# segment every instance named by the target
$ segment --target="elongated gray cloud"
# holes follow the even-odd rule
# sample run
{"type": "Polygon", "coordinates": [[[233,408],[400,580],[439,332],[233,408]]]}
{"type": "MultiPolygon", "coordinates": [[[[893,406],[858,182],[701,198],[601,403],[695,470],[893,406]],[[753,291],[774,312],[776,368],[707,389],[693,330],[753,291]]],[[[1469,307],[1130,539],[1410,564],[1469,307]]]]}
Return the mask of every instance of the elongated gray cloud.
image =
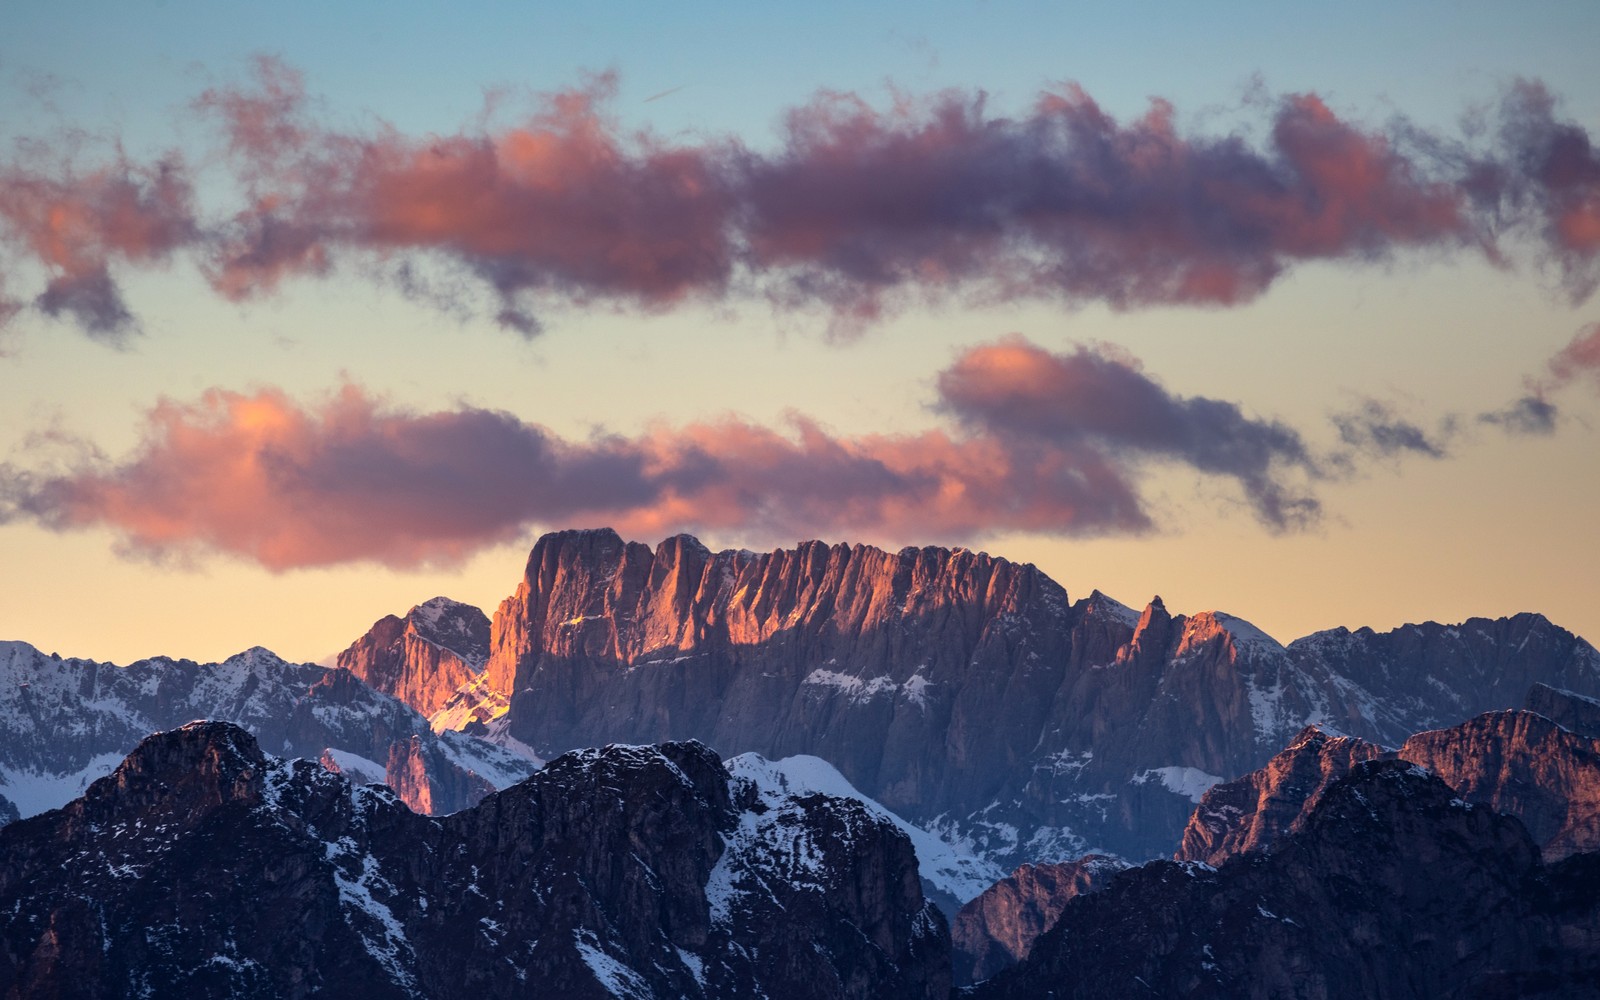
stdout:
{"type": "Polygon", "coordinates": [[[1480,423],[1497,426],[1508,434],[1546,436],[1554,433],[1560,414],[1559,406],[1537,395],[1528,395],[1519,398],[1504,408],[1479,414],[1477,419],[1480,423]]]}
{"type": "Polygon", "coordinates": [[[1060,355],[1013,338],[964,352],[939,378],[939,405],[953,425],[914,434],[840,436],[798,416],[776,429],[734,419],[572,441],[505,413],[469,407],[424,414],[388,405],[353,385],[309,406],[271,388],[247,394],[213,390],[194,403],[163,402],[149,411],[140,445],[122,460],[108,460],[86,446],[67,468],[49,471],[12,464],[0,470],[0,520],[25,520],[59,531],[109,528],[127,551],[156,556],[223,553],[276,570],[367,560],[398,567],[457,562],[486,546],[515,538],[536,524],[609,523],[642,536],[694,529],[767,544],[826,533],[892,540],[967,540],[1015,530],[1078,536],[1144,532],[1155,526],[1139,484],[1152,467],[1186,468],[1236,484],[1262,523],[1277,531],[1313,521],[1319,509],[1307,487],[1319,470],[1296,432],[1278,423],[1250,418],[1229,402],[1171,394],[1124,355],[1085,347],[1060,355]]]}
{"type": "Polygon", "coordinates": [[[1392,457],[1410,454],[1438,459],[1446,457],[1455,422],[1453,418],[1446,418],[1438,432],[1430,433],[1417,424],[1397,414],[1390,405],[1375,399],[1366,399],[1356,408],[1335,415],[1331,418],[1343,443],[1362,454],[1392,457]]]}
{"type": "Polygon", "coordinates": [[[607,75],[545,97],[537,110],[511,126],[412,136],[391,127],[337,128],[319,119],[297,71],[262,58],[248,84],[207,90],[194,105],[220,139],[198,159],[223,162],[241,201],[199,206],[189,161],[177,153],[143,166],[115,150],[96,164],[87,153],[35,154],[0,166],[0,243],[13,260],[33,260],[48,276],[33,305],[112,341],[137,328],[115,280],[118,271],[158,266],[180,251],[193,256],[217,293],[233,300],[272,294],[290,281],[328,275],[344,261],[431,259],[450,262],[477,280],[504,325],[528,335],[541,330],[541,303],[595,304],[654,310],[757,294],[785,309],[824,309],[838,331],[856,330],[903,301],[943,295],[1108,303],[1121,309],[1160,304],[1234,305],[1254,299],[1301,261],[1379,261],[1401,252],[1486,252],[1507,261],[1530,240],[1576,301],[1589,297],[1600,279],[1600,157],[1586,128],[1558,118],[1555,99],[1537,83],[1519,82],[1503,95],[1491,135],[1470,139],[1400,125],[1381,130],[1343,119],[1316,94],[1286,94],[1265,105],[1260,141],[1185,130],[1173,105],[1157,99],[1140,119],[1118,122],[1075,85],[1046,91],[1020,115],[998,114],[981,93],[948,91],[879,108],[852,94],[826,93],[786,113],[778,146],[755,150],[734,136],[677,140],[623,127],[607,112],[616,81],[607,75]]]}

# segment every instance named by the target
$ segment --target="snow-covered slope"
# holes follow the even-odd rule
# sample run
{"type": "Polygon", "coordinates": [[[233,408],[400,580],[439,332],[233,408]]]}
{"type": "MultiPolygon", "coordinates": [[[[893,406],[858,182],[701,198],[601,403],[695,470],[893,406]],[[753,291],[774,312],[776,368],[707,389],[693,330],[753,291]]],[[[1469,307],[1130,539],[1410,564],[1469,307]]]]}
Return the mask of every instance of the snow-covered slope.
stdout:
{"type": "Polygon", "coordinates": [[[345,670],[286,662],[266,649],[255,647],[215,664],[158,657],[123,666],[44,654],[26,642],[0,642],[0,793],[25,817],[65,804],[110,770],[147,735],[197,719],[227,720],[243,726],[274,754],[350,764],[366,778],[390,768],[395,748],[418,736],[429,757],[413,780],[455,789],[453,796],[435,788],[429,798],[439,810],[459,809],[473,801],[474,775],[479,795],[528,776],[538,765],[506,749],[458,733],[445,740],[433,735],[425,719],[403,702],[372,689],[345,670]]]}
{"type": "Polygon", "coordinates": [[[816,756],[798,755],[771,762],[756,753],[747,753],[728,759],[725,764],[731,774],[754,784],[764,801],[774,808],[787,798],[818,794],[860,801],[871,815],[890,822],[910,838],[917,855],[921,877],[933,890],[960,905],[970,901],[1006,874],[993,862],[980,858],[895,814],[859,791],[828,762],[816,756]]]}

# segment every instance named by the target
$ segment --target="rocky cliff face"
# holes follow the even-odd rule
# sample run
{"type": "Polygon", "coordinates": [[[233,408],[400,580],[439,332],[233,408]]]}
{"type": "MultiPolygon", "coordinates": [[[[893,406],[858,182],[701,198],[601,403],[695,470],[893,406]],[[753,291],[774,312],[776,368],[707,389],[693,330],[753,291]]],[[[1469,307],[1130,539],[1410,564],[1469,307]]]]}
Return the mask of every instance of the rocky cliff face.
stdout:
{"type": "Polygon", "coordinates": [[[1445,727],[1486,712],[1522,706],[1529,688],[1537,682],[1595,698],[1599,653],[1586,641],[1553,625],[1541,615],[1526,613],[1496,620],[1473,618],[1457,625],[1409,624],[1383,634],[1364,627],[1353,632],[1343,628],[1320,632],[1291,643],[1289,653],[1298,663],[1319,665],[1363,692],[1376,696],[1366,713],[1373,717],[1366,725],[1339,727],[1342,732],[1394,747],[1416,732],[1445,727]]]}
{"type": "Polygon", "coordinates": [[[508,733],[544,754],[609,741],[703,740],[726,754],[815,755],[830,761],[858,788],[884,805],[1004,865],[1071,858],[1096,848],[1136,858],[1169,854],[1199,796],[1214,782],[1259,767],[1310,723],[1391,746],[1419,729],[1517,703],[1496,701],[1515,677],[1517,700],[1533,678],[1600,695],[1600,653],[1537,616],[1375,633],[1324,632],[1287,649],[1246,622],[1223,613],[1172,615],[1157,598],[1139,614],[1096,592],[1076,603],[1036,568],[961,550],[907,549],[898,553],[815,542],[771,553],[713,552],[684,535],[651,549],[603,530],[548,534],[534,547],[520,588],[496,613],[485,685],[512,694],[508,733]],[[1410,655],[1419,656],[1420,682],[1403,669],[1410,655]]]}
{"type": "Polygon", "coordinates": [[[413,608],[403,618],[391,615],[378,620],[365,634],[337,656],[337,664],[356,675],[373,688],[396,697],[426,716],[431,716],[447,703],[460,687],[473,681],[482,671],[489,654],[490,622],[480,609],[439,596],[413,608]]]}
{"type": "Polygon", "coordinates": [[[149,738],[112,774],[64,809],[0,828],[0,980],[6,997],[246,996],[509,997],[531,994],[571,997],[945,997],[949,987],[947,940],[941,916],[919,896],[915,859],[904,836],[849,801],[775,796],[731,778],[711,751],[697,744],[607,748],[566,755],[532,778],[461,813],[437,819],[415,815],[383,789],[356,788],[311,762],[274,760],[237,726],[199,723],[149,738]]]}
{"type": "Polygon", "coordinates": [[[275,753],[319,759],[331,749],[364,772],[384,773],[393,746],[418,739],[427,752],[428,781],[445,793],[413,803],[446,812],[466,807],[483,794],[468,772],[499,788],[526,776],[536,765],[499,747],[460,734],[434,735],[423,717],[399,700],[371,689],[346,670],[288,663],[259,647],[214,665],[158,657],[124,666],[44,655],[24,642],[0,643],[0,791],[26,816],[64,804],[110,770],[148,734],[196,719],[230,720],[246,728],[275,753]]]}
{"type": "Polygon", "coordinates": [[[1524,710],[1488,713],[1458,726],[1414,735],[1400,748],[1399,757],[1428,769],[1456,790],[1466,800],[1521,819],[1547,859],[1559,859],[1574,853],[1600,850],[1600,741],[1567,731],[1539,715],[1524,710]]]}
{"type": "Polygon", "coordinates": [[[1104,888],[1112,876],[1131,867],[1127,861],[1092,854],[1072,862],[1022,866],[961,908],[951,925],[954,976],[958,985],[982,981],[1027,957],[1038,937],[1053,925],[1070,899],[1104,888]]]}
{"type": "Polygon", "coordinates": [[[1404,761],[1368,761],[1329,787],[1301,830],[1288,836],[1273,853],[1243,855],[1214,870],[1204,865],[1156,862],[1118,876],[1105,890],[1073,899],[1023,963],[972,989],[972,998],[1119,998],[1131,996],[1432,998],[1445,996],[1594,997],[1600,991],[1600,858],[1585,854],[1547,866],[1519,821],[1464,802],[1445,783],[1404,761]]]}
{"type": "Polygon", "coordinates": [[[1300,828],[1329,785],[1348,774],[1359,762],[1395,756],[1392,751],[1359,739],[1332,736],[1310,726],[1262,768],[1231,781],[1214,785],[1201,799],[1183,833],[1175,859],[1217,865],[1238,854],[1270,848],[1289,833],[1300,828]]]}
{"type": "Polygon", "coordinates": [[[1524,704],[1525,708],[1547,718],[1570,731],[1587,737],[1600,738],[1600,700],[1536,682],[1530,690],[1524,704]]]}
{"type": "Polygon", "coordinates": [[[1600,741],[1568,731],[1529,711],[1489,712],[1459,725],[1413,735],[1395,752],[1372,744],[1309,730],[1261,769],[1232,782],[1216,785],[1204,796],[1186,828],[1176,858],[1215,865],[1245,851],[1273,848],[1278,840],[1303,826],[1325,790],[1362,760],[1395,757],[1422,767],[1444,780],[1466,801],[1514,816],[1524,824],[1549,861],[1577,852],[1600,850],[1600,741]]]}
{"type": "MultiPolygon", "coordinates": [[[[1513,816],[1522,822],[1548,862],[1600,848],[1600,742],[1569,732],[1531,711],[1490,712],[1454,727],[1413,735],[1398,751],[1308,728],[1263,767],[1236,780],[1215,785],[1201,799],[1183,833],[1175,860],[1218,866],[1246,852],[1274,850],[1307,825],[1327,790],[1365,761],[1397,758],[1424,768],[1449,784],[1465,802],[1513,816]]],[[[1051,922],[999,921],[1009,938],[997,936],[971,918],[1005,903],[1004,883],[963,909],[953,926],[959,976],[966,954],[988,957],[977,978],[1014,963],[1051,922]]],[[[1083,890],[1074,885],[1057,886],[1035,879],[1026,886],[1038,896],[1032,906],[1053,916],[1083,890]]]]}

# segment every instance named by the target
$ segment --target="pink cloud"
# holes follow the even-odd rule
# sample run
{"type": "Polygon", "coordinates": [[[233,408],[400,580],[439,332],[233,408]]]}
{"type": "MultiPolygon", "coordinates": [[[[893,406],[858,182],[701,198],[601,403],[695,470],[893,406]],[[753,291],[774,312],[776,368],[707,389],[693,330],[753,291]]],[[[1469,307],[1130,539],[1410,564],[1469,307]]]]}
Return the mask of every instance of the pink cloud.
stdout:
{"type": "Polygon", "coordinates": [[[1262,522],[1279,529],[1303,525],[1319,517],[1320,505],[1302,488],[1296,488],[1285,473],[1314,478],[1322,471],[1297,432],[1282,423],[1250,418],[1233,402],[1172,394],[1142,371],[1137,360],[1113,348],[1080,347],[1070,354],[1055,354],[1017,337],[969,350],[938,378],[943,407],[968,426],[1005,439],[1084,445],[1127,460],[1180,462],[1204,473],[1235,479],[1262,522]]]}
{"type": "Polygon", "coordinates": [[[193,244],[198,237],[191,182],[183,161],[174,155],[148,166],[131,163],[119,150],[110,161],[80,175],[69,158],[54,157],[49,150],[36,150],[31,162],[0,166],[0,233],[47,270],[47,285],[33,303],[49,316],[66,315],[91,335],[116,342],[137,327],[109,273],[112,263],[146,266],[165,262],[175,250],[193,244]]]}
{"type": "Polygon", "coordinates": [[[951,91],[875,105],[854,94],[827,92],[787,112],[777,145],[759,150],[731,136],[672,138],[622,126],[608,111],[617,83],[609,74],[540,98],[534,110],[508,125],[477,124],[443,135],[409,135],[388,124],[335,126],[290,66],[259,58],[248,82],[206,90],[194,107],[217,128],[217,161],[238,194],[197,213],[182,161],[78,167],[70,156],[48,169],[12,167],[0,172],[0,216],[11,252],[43,263],[54,283],[36,304],[102,334],[131,324],[108,266],[143,267],[190,249],[220,296],[237,300],[270,294],[296,278],[327,275],[342,263],[441,261],[471,274],[505,324],[529,334],[540,328],[537,310],[547,302],[658,310],[755,294],[783,309],[823,308],[842,332],[860,328],[909,301],[947,297],[1103,302],[1118,308],[1166,305],[1228,306],[1250,301],[1303,261],[1370,262],[1405,252],[1485,252],[1505,262],[1518,247],[1501,246],[1505,232],[1529,234],[1575,300],[1589,296],[1600,277],[1600,157],[1584,127],[1557,119],[1555,101],[1539,84],[1519,83],[1504,96],[1495,134],[1465,139],[1396,124],[1379,130],[1340,116],[1317,94],[1290,94],[1262,104],[1259,140],[1186,128],[1171,102],[1155,99],[1143,116],[1120,122],[1075,84],[1050,89],[1019,115],[998,114],[982,93],[951,91]]]}
{"type": "Polygon", "coordinates": [[[1594,323],[1579,331],[1569,343],[1549,361],[1548,367],[1551,377],[1559,386],[1585,376],[1594,379],[1600,389],[1600,323],[1594,323]]]}
{"type": "Polygon", "coordinates": [[[439,252],[465,265],[502,297],[512,325],[521,325],[515,300],[522,292],[550,292],[572,301],[618,300],[661,309],[694,294],[716,294],[733,267],[725,231],[732,201],[708,148],[672,146],[647,134],[626,135],[603,111],[616,86],[612,76],[600,76],[584,88],[545,95],[540,112],[501,132],[409,137],[385,125],[368,134],[335,132],[311,119],[300,78],[277,63],[262,60],[252,88],[210,90],[198,104],[222,122],[235,168],[252,192],[255,204],[232,219],[223,251],[210,267],[214,286],[233,299],[274,290],[288,275],[326,272],[335,251],[439,252]]]}
{"type": "Polygon", "coordinates": [[[0,466],[0,520],[29,520],[55,530],[110,529],[129,552],[160,556],[223,552],[277,570],[366,560],[401,567],[458,562],[483,547],[518,537],[535,524],[608,523],[642,536],[694,529],[766,544],[821,534],[961,542],[1015,530],[1077,536],[1146,531],[1153,526],[1138,487],[1145,468],[1166,463],[1235,481],[1270,529],[1293,528],[1316,516],[1315,500],[1286,481],[1316,473],[1296,435],[1282,426],[1244,417],[1232,403],[1169,394],[1124,357],[1084,349],[1060,356],[1015,339],[974,349],[957,360],[939,380],[943,405],[956,424],[915,434],[840,436],[798,415],[776,430],[738,419],[657,428],[631,439],[610,435],[569,441],[508,414],[470,407],[425,414],[390,406],[353,385],[309,406],[270,388],[249,394],[212,390],[195,403],[161,402],[148,413],[139,446],[119,462],[92,456],[55,472],[0,466]],[[1137,399],[1102,413],[1099,404],[1131,394],[1137,399]]]}

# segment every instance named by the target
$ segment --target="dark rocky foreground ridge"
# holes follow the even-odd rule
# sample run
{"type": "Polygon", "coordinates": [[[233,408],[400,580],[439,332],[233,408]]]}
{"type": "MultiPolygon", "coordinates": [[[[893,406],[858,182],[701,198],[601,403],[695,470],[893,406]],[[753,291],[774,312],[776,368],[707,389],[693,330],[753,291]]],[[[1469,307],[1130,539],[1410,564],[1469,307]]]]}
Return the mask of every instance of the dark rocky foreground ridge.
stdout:
{"type": "MultiPolygon", "coordinates": [[[[271,759],[244,730],[224,723],[197,723],[149,738],[113,773],[68,806],[0,830],[0,997],[297,997],[341,992],[360,997],[943,997],[950,988],[949,938],[941,916],[920,894],[909,840],[856,802],[735,777],[701,744],[608,747],[563,755],[534,777],[448,818],[418,817],[382,787],[356,788],[312,762],[271,759]]],[[[1600,854],[1580,853],[1549,863],[1519,820],[1468,802],[1441,780],[1405,760],[1371,760],[1331,782],[1301,824],[1266,849],[1233,856],[1219,867],[1162,861],[1076,873],[1105,887],[1072,897],[1023,962],[958,995],[981,998],[1219,997],[1600,997],[1600,854]]]]}
{"type": "MultiPolygon", "coordinates": [[[[1425,769],[1445,781],[1464,802],[1517,818],[1548,862],[1600,849],[1600,741],[1574,733],[1531,711],[1490,712],[1454,727],[1413,735],[1398,751],[1308,728],[1262,768],[1208,790],[1192,815],[1174,860],[1220,866],[1243,854],[1276,851],[1289,836],[1304,830],[1327,791],[1366,761],[1398,759],[1425,769]]],[[[1100,862],[1087,871],[1078,863],[1021,868],[966,904],[952,921],[956,981],[981,979],[1027,956],[1040,936],[1073,898],[1104,888],[1121,867],[1100,862]]]]}
{"type": "Polygon", "coordinates": [[[66,807],[0,828],[0,995],[7,997],[268,996],[451,997],[944,997],[949,990],[948,939],[942,917],[919,893],[915,857],[904,835],[846,799],[786,796],[731,777],[710,749],[691,743],[592,750],[562,756],[524,782],[448,818],[418,817],[383,788],[356,788],[310,761],[269,758],[246,731],[224,723],[197,723],[148,738],[116,771],[66,807]]]}
{"type": "Polygon", "coordinates": [[[1139,614],[1096,592],[1076,602],[1037,568],[967,551],[926,548],[890,553],[868,547],[806,543],[793,550],[711,552],[690,536],[675,536],[652,549],[601,530],[546,534],[533,549],[522,584],[494,615],[491,655],[480,682],[512,697],[504,723],[510,734],[544,754],[612,741],[701,740],[730,755],[752,750],[770,758],[810,753],[833,763],[862,793],[1002,864],[1062,860],[1097,849],[1139,859],[1170,854],[1201,792],[1218,781],[1259,768],[1308,724],[1394,747],[1413,733],[1515,705],[1534,682],[1600,696],[1600,653],[1538,615],[1403,627],[1392,632],[1331,630],[1283,646],[1238,618],[1220,613],[1172,615],[1157,598],[1139,614]]]}
{"type": "Polygon", "coordinates": [[[1103,891],[1076,897],[1065,906],[1057,923],[1036,942],[1027,960],[962,994],[972,1000],[1162,997],[1230,998],[1353,997],[1416,1000],[1451,997],[1585,998],[1600,996],[1600,854],[1579,854],[1552,865],[1541,862],[1538,848],[1518,820],[1466,803],[1444,782],[1406,761],[1365,761],[1331,784],[1300,829],[1284,837],[1275,851],[1241,854],[1215,869],[1196,863],[1154,862],[1116,876],[1103,891]]]}

